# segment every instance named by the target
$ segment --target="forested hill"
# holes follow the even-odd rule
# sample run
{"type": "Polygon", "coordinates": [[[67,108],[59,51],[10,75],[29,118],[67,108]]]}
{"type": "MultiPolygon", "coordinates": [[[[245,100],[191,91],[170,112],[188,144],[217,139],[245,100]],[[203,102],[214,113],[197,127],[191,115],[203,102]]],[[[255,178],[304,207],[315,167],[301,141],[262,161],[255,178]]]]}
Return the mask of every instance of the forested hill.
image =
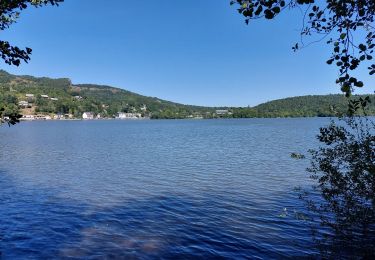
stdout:
{"type": "MultiPolygon", "coordinates": [[[[29,76],[15,76],[0,69],[0,108],[5,108],[5,114],[17,112],[24,114],[42,114],[46,115],[69,114],[76,118],[81,118],[83,112],[91,112],[102,117],[112,118],[119,112],[137,113],[154,118],[214,118],[218,117],[233,118],[272,117],[300,117],[335,116],[330,107],[334,106],[338,112],[345,112],[347,108],[347,99],[342,95],[324,95],[293,97],[267,102],[254,107],[239,108],[233,107],[219,108],[185,105],[163,100],[158,98],[144,96],[122,89],[112,87],[89,84],[74,84],[67,78],[53,79],[44,77],[40,78],[29,76]]],[[[370,95],[373,102],[369,106],[369,113],[375,116],[375,95],[370,95]]]]}
{"type": "MultiPolygon", "coordinates": [[[[321,117],[336,116],[335,110],[340,113],[345,113],[348,108],[348,100],[344,95],[336,94],[332,94],[330,95],[314,95],[294,97],[286,98],[267,102],[251,108],[238,108],[234,109],[234,117],[306,117],[321,117]],[[334,108],[334,111],[331,109],[334,108]]],[[[371,102],[367,107],[369,115],[375,115],[375,95],[355,95],[350,98],[355,99],[362,97],[370,96],[371,102]]]]}
{"type": "Polygon", "coordinates": [[[144,96],[125,90],[108,86],[95,85],[91,84],[72,84],[71,80],[63,78],[59,79],[42,78],[38,78],[30,76],[15,76],[0,69],[0,106],[5,108],[9,112],[18,110],[20,100],[29,103],[28,108],[24,108],[21,112],[26,113],[72,114],[75,117],[80,118],[83,112],[92,112],[95,114],[101,114],[102,117],[112,117],[119,112],[131,112],[151,115],[155,118],[184,118],[204,114],[211,114],[216,110],[213,108],[185,105],[167,101],[157,98],[144,96]],[[27,97],[29,94],[33,94],[33,97],[27,97]]]}

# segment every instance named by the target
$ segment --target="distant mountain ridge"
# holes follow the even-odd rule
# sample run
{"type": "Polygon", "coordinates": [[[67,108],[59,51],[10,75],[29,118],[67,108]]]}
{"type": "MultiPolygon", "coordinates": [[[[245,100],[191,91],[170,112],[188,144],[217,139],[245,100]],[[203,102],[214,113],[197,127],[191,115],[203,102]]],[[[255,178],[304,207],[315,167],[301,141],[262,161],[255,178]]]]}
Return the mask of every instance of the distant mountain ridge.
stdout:
{"type": "MultiPolygon", "coordinates": [[[[268,102],[252,107],[239,108],[235,107],[210,107],[187,105],[177,103],[153,97],[144,96],[122,89],[109,86],[90,84],[73,84],[70,79],[65,78],[55,79],[44,77],[23,76],[13,75],[0,69],[0,107],[4,107],[8,113],[19,111],[24,114],[69,114],[76,118],[81,118],[83,112],[92,112],[108,118],[114,117],[118,112],[137,113],[157,119],[192,118],[213,118],[217,117],[238,118],[265,117],[298,117],[331,116],[335,115],[331,109],[333,105],[338,112],[345,112],[347,108],[347,99],[342,95],[316,95],[285,98],[268,102]]],[[[373,101],[369,107],[369,113],[375,116],[375,95],[370,95],[373,101]]]]}

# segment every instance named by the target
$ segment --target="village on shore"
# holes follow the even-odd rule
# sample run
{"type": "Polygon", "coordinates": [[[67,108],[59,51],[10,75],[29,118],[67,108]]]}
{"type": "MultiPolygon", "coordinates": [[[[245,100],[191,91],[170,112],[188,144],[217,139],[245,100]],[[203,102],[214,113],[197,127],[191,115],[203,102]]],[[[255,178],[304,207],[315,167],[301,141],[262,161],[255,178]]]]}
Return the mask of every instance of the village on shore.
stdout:
{"type": "MultiPolygon", "coordinates": [[[[80,117],[75,116],[71,113],[47,113],[43,112],[35,113],[33,109],[33,104],[28,101],[35,99],[34,98],[34,94],[25,94],[25,100],[18,101],[18,105],[22,112],[22,117],[19,119],[22,121],[47,120],[88,120],[111,119],[134,119],[138,120],[141,119],[150,119],[150,117],[144,113],[128,112],[119,112],[112,117],[104,116],[99,113],[95,113],[90,111],[83,112],[80,117]]],[[[47,95],[40,95],[41,98],[48,100],[54,101],[58,101],[59,99],[54,97],[50,97],[47,95]]],[[[144,105],[140,108],[142,112],[147,112],[147,107],[148,106],[144,105]]],[[[79,100],[84,99],[80,96],[75,96],[74,99],[79,100]]]]}
{"type": "MultiPolygon", "coordinates": [[[[21,121],[50,120],[110,120],[114,119],[123,120],[144,120],[151,119],[151,112],[149,112],[146,105],[142,105],[138,111],[117,112],[117,114],[110,116],[99,113],[95,113],[91,111],[84,112],[78,116],[71,113],[49,113],[43,112],[35,113],[35,109],[33,109],[34,105],[28,101],[34,99],[34,94],[25,94],[25,100],[18,101],[18,106],[22,113],[21,121]]],[[[232,114],[228,110],[216,110],[216,115],[225,115],[232,114]]],[[[50,97],[47,95],[40,95],[41,98],[46,99],[53,101],[58,101],[59,99],[54,97],[50,97]]],[[[204,117],[200,115],[194,114],[196,115],[189,115],[186,119],[203,119],[204,117]]],[[[80,100],[83,98],[80,96],[74,96],[74,99],[80,100]]]]}
{"type": "Polygon", "coordinates": [[[146,116],[142,116],[142,114],[138,113],[132,113],[118,112],[116,116],[114,117],[103,117],[99,114],[95,114],[92,112],[84,112],[81,118],[75,117],[71,114],[51,114],[53,115],[41,113],[43,114],[41,114],[29,115],[31,114],[25,115],[21,115],[23,116],[19,119],[22,121],[46,120],[102,120],[117,119],[124,120],[126,119],[131,120],[150,119],[150,117],[146,116]]]}

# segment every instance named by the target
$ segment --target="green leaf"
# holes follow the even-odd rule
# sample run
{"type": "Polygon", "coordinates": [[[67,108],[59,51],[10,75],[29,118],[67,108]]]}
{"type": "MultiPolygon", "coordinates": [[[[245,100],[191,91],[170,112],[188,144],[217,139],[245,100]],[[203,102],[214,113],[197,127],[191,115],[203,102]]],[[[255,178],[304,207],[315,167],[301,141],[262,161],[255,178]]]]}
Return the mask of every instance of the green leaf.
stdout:
{"type": "Polygon", "coordinates": [[[354,85],[357,87],[363,87],[364,85],[365,84],[361,81],[357,81],[359,82],[355,82],[354,85]]]}
{"type": "Polygon", "coordinates": [[[272,10],[273,12],[277,14],[278,12],[279,14],[281,10],[280,7],[276,6],[277,7],[273,7],[272,10]]]}
{"type": "Polygon", "coordinates": [[[367,49],[365,45],[363,44],[359,44],[359,46],[358,46],[361,51],[365,51],[367,49]]]}
{"type": "Polygon", "coordinates": [[[267,19],[273,19],[274,18],[274,14],[270,9],[266,9],[264,12],[266,20],[267,19]]]}

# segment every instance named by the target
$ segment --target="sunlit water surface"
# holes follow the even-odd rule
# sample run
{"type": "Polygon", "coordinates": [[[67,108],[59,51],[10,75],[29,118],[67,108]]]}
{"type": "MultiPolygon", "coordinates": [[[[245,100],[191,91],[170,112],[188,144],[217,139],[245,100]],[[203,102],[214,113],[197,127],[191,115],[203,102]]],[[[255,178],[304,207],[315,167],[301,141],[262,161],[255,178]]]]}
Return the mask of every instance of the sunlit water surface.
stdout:
{"type": "Polygon", "coordinates": [[[2,257],[6,259],[79,258],[233,258],[271,258],[313,256],[316,252],[312,244],[310,230],[306,222],[293,217],[294,211],[303,211],[303,205],[293,190],[295,186],[309,187],[308,174],[304,171],[309,162],[291,159],[290,152],[304,152],[318,145],[314,138],[321,126],[327,123],[327,119],[250,119],[246,120],[94,121],[33,122],[20,124],[12,128],[0,127],[0,232],[2,257]]]}

